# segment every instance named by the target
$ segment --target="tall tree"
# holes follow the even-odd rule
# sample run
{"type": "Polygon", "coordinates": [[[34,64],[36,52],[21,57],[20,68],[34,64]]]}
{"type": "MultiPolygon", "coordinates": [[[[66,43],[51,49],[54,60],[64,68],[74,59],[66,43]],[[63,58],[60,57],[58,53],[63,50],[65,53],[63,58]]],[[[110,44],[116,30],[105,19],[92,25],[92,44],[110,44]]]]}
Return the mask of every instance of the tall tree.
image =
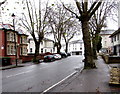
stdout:
{"type": "Polygon", "coordinates": [[[41,6],[41,1],[39,0],[39,2],[37,2],[37,5],[34,0],[26,0],[24,1],[23,1],[26,6],[27,12],[28,13],[23,13],[23,19],[21,19],[22,25],[25,29],[26,28],[32,37],[35,43],[35,50],[34,59],[36,62],[37,56],[39,55],[40,41],[41,43],[44,37],[44,33],[45,29],[47,26],[47,18],[48,14],[47,7],[48,4],[47,3],[44,11],[44,12],[42,11],[41,6]],[[35,6],[38,5],[38,7],[35,6]]]}
{"type": "Polygon", "coordinates": [[[93,53],[91,45],[90,31],[89,28],[89,21],[90,19],[96,11],[100,6],[102,2],[101,1],[103,0],[97,0],[92,3],[90,7],[87,6],[91,3],[88,2],[88,0],[83,0],[80,2],[77,0],[75,0],[76,5],[79,12],[79,14],[76,13],[70,9],[66,7],[65,7],[64,3],[63,5],[65,8],[66,9],[75,15],[78,20],[79,18],[80,23],[81,21],[82,28],[83,38],[85,50],[85,55],[84,53],[85,59],[85,64],[84,68],[89,68],[87,67],[91,68],[95,68],[96,67],[94,62],[93,61],[93,53]]]}
{"type": "Polygon", "coordinates": [[[64,27],[67,22],[69,21],[70,17],[68,15],[69,12],[62,7],[62,6],[58,4],[54,5],[53,3],[52,7],[49,7],[49,14],[48,19],[49,17],[49,23],[52,30],[53,36],[54,34],[55,45],[57,48],[57,53],[60,53],[61,46],[61,42],[62,36],[64,32],[64,28],[66,27],[64,27]]]}
{"type": "Polygon", "coordinates": [[[97,50],[97,46],[99,42],[100,39],[98,38],[100,38],[99,33],[101,32],[102,28],[107,26],[106,22],[106,18],[110,16],[112,14],[112,10],[116,4],[113,0],[111,1],[112,0],[107,0],[104,2],[102,2],[101,6],[99,8],[94,14],[91,19],[89,23],[91,28],[93,29],[91,31],[92,37],[93,51],[94,55],[94,59],[97,59],[97,52],[96,54],[97,50]]]}
{"type": "Polygon", "coordinates": [[[64,24],[65,26],[64,27],[63,37],[65,42],[65,46],[66,48],[65,48],[65,52],[68,53],[68,45],[70,41],[74,36],[76,34],[76,32],[80,31],[79,27],[78,27],[78,24],[77,21],[75,19],[71,19],[67,21],[66,24],[64,24]],[[79,29],[79,30],[78,30],[79,29]]]}

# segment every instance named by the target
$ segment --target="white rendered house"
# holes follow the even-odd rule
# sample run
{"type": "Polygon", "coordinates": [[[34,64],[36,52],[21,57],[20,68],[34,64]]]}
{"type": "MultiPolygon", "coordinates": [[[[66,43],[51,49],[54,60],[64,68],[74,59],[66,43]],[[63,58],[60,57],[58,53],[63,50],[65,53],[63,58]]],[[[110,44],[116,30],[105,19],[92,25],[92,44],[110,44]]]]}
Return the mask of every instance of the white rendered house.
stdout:
{"type": "Polygon", "coordinates": [[[115,30],[102,30],[100,34],[101,38],[102,36],[102,40],[101,44],[102,42],[102,47],[101,51],[105,53],[110,53],[112,43],[111,45],[111,38],[110,37],[115,30]]]}
{"type": "Polygon", "coordinates": [[[116,31],[110,36],[112,45],[111,46],[112,50],[112,54],[115,55],[120,56],[120,28],[116,31]]]}
{"type": "MultiPolygon", "coordinates": [[[[42,42],[40,44],[39,53],[44,53],[48,52],[53,53],[54,51],[54,41],[46,38],[44,38],[42,42]]],[[[33,39],[31,38],[29,38],[28,43],[28,53],[30,54],[34,54],[35,52],[35,44],[33,39]]]]}
{"type": "MultiPolygon", "coordinates": [[[[77,32],[75,36],[72,38],[68,44],[68,53],[71,53],[73,55],[84,55],[84,44],[82,39],[82,35],[81,32],[77,32]]],[[[64,52],[65,52],[65,43],[63,38],[62,41],[62,46],[61,51],[64,52]]]]}

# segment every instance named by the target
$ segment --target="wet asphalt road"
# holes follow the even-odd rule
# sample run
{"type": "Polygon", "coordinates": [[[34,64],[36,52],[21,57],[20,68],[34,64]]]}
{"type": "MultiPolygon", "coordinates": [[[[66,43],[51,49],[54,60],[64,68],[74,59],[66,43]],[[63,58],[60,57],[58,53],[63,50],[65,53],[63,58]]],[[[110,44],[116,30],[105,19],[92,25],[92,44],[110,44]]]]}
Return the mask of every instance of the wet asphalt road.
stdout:
{"type": "Polygon", "coordinates": [[[56,83],[63,79],[67,76],[74,72],[76,68],[82,68],[83,66],[83,61],[82,63],[83,56],[72,56],[59,60],[53,62],[45,63],[45,62],[35,65],[34,64],[29,66],[17,68],[11,69],[6,70],[2,71],[2,92],[41,92],[45,90],[56,83]]]}

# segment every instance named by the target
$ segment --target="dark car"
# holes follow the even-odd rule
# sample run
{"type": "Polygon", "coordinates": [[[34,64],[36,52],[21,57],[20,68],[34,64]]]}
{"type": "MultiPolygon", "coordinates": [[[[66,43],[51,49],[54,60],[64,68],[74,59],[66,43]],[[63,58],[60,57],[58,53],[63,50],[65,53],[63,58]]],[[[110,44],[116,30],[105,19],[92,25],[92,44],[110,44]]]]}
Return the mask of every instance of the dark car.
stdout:
{"type": "Polygon", "coordinates": [[[71,54],[69,53],[67,53],[67,56],[71,56],[71,54]]]}
{"type": "Polygon", "coordinates": [[[54,55],[46,55],[45,57],[44,55],[44,60],[45,62],[54,61],[55,60],[54,55]]]}
{"type": "Polygon", "coordinates": [[[60,52],[61,57],[63,58],[67,57],[67,54],[64,52],[60,52]]]}

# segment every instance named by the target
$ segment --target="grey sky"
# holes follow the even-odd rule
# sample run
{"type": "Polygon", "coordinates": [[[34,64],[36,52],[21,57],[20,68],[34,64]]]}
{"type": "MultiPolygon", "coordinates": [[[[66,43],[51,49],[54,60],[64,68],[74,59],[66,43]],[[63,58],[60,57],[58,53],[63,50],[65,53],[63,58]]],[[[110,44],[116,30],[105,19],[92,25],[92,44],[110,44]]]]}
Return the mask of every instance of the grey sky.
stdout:
{"type": "MultiPolygon", "coordinates": [[[[14,13],[18,16],[16,17],[19,18],[21,14],[23,11],[23,9],[22,11],[20,5],[21,7],[20,3],[18,8],[18,4],[14,2],[17,2],[19,0],[6,0],[8,1],[8,5],[7,3],[6,6],[4,10],[5,11],[1,11],[2,19],[4,23],[7,23],[12,22],[11,14],[14,13]]],[[[118,23],[114,21],[113,21],[110,19],[108,19],[106,23],[108,24],[108,29],[117,29],[118,27],[118,23]]],[[[74,4],[74,0],[61,0],[62,2],[66,3],[66,4],[70,3],[74,4]]],[[[53,4],[56,0],[49,0],[49,3],[52,4],[53,4]]],[[[42,4],[43,6],[41,7],[44,7],[44,3],[42,2],[46,2],[48,0],[41,0],[42,4]]],[[[38,2],[40,0],[34,0],[38,2]]],[[[1,3],[3,0],[0,0],[1,3]]],[[[58,0],[57,1],[60,2],[60,0],[58,0]]]]}

